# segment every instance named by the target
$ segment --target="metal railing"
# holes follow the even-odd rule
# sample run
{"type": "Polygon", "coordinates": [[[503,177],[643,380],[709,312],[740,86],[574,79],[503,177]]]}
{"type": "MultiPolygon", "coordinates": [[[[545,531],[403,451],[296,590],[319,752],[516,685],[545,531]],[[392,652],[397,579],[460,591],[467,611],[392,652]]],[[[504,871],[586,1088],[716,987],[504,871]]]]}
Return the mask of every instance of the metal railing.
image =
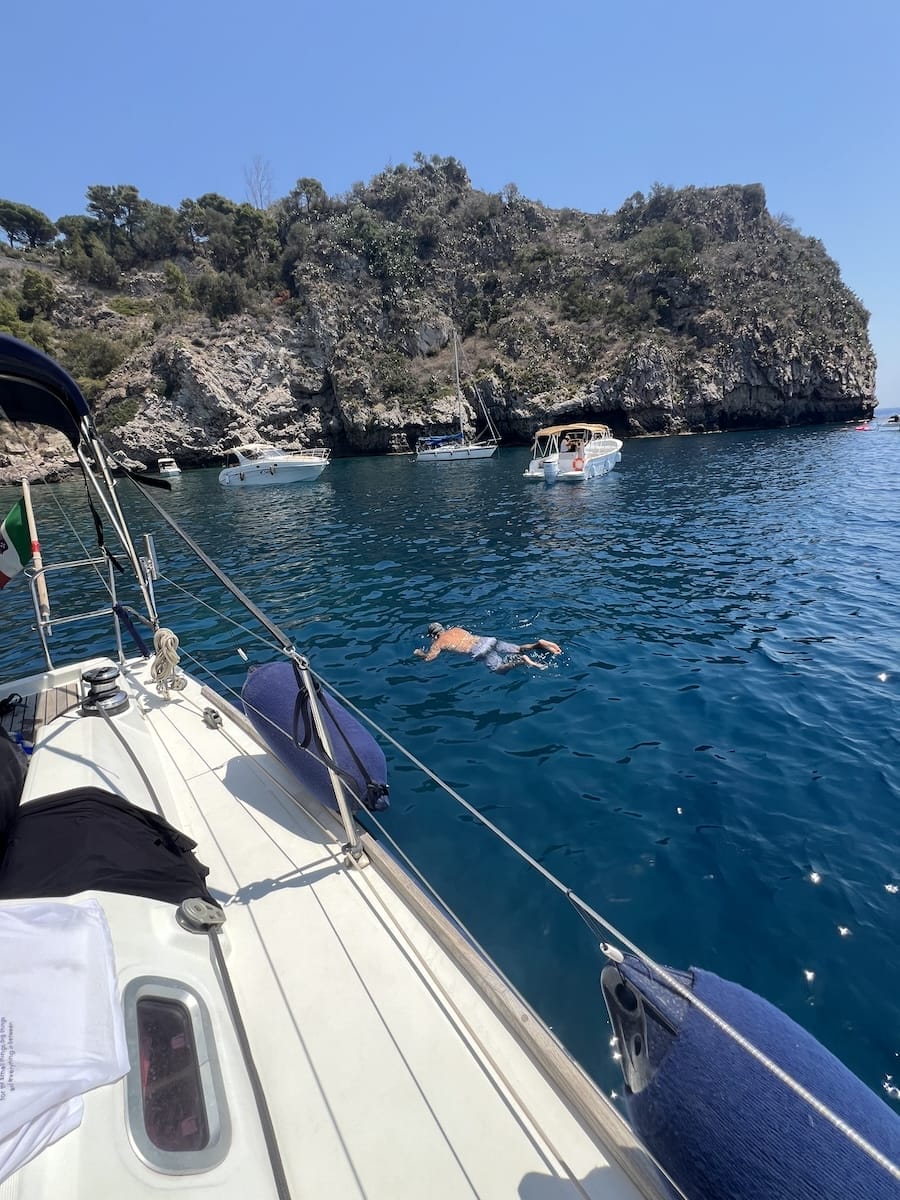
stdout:
{"type": "Polygon", "coordinates": [[[39,636],[47,669],[52,670],[54,666],[47,637],[52,636],[52,627],[77,623],[106,616],[112,619],[115,634],[118,658],[120,663],[124,660],[120,621],[116,611],[117,599],[113,561],[108,556],[63,562],[49,566],[45,565],[38,569],[27,569],[35,618],[35,628],[39,636]],[[74,570],[87,567],[98,573],[105,566],[108,572],[109,604],[102,607],[63,616],[42,614],[40,594],[40,584],[49,573],[66,571],[70,573],[74,570]]]}

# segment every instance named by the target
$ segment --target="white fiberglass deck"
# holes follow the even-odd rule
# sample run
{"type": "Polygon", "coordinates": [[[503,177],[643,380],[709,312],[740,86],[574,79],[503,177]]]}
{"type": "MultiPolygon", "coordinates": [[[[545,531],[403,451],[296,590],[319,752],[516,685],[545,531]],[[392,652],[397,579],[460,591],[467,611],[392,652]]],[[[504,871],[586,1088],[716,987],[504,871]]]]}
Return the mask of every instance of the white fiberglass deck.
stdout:
{"type": "MultiPolygon", "coordinates": [[[[223,728],[210,728],[201,714],[215,704],[194,685],[169,703],[156,696],[143,663],[132,677],[138,703],[112,722],[124,724],[171,822],[198,842],[197,857],[210,868],[209,888],[225,907],[224,945],[228,966],[269,1105],[292,1196],[321,1198],[484,1197],[559,1200],[569,1196],[631,1200],[641,1194],[617,1166],[609,1166],[592,1138],[474,986],[374,867],[347,868],[329,815],[313,818],[292,800],[297,784],[226,712],[223,728]]],[[[123,1125],[121,1084],[88,1095],[84,1130],[66,1137],[14,1177],[23,1200],[69,1184],[68,1195],[142,1196],[162,1188],[183,1194],[266,1197],[275,1193],[254,1107],[224,1011],[216,1011],[217,983],[201,938],[178,930],[161,904],[104,895],[117,953],[120,986],[139,973],[186,977],[212,1006],[235,1138],[231,1153],[219,1167],[197,1176],[159,1177],[131,1155],[123,1125]],[[101,1141],[87,1147],[93,1129],[101,1141]]],[[[27,783],[28,796],[93,782],[146,804],[146,790],[106,721],[69,714],[42,729],[27,783]]],[[[620,1143],[628,1157],[642,1155],[623,1126],[620,1143]]],[[[598,995],[597,1037],[605,1037],[598,995]]]]}

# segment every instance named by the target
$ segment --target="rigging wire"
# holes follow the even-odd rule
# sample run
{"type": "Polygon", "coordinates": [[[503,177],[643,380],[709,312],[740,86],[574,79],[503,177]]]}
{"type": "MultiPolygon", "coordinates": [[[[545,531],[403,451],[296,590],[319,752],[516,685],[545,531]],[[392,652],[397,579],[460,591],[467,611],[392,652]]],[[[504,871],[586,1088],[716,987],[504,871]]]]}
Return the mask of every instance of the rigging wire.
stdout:
{"type": "Polygon", "coordinates": [[[161,573],[158,578],[182,593],[196,605],[204,608],[223,622],[231,625],[238,629],[252,639],[273,650],[280,651],[281,646],[248,627],[210,604],[169,577],[161,573]]]}
{"type": "MultiPolygon", "coordinates": [[[[343,703],[364,720],[518,856],[567,898],[589,927],[603,929],[656,973],[664,982],[792,1091],[864,1153],[873,1159],[895,1179],[900,1180],[900,1168],[787,1072],[696,996],[694,992],[582,899],[458,793],[415,756],[324,679],[316,676],[343,703]]],[[[601,942],[601,950],[607,954],[607,947],[601,942]]],[[[370,818],[383,828],[372,814],[370,818]]]]}

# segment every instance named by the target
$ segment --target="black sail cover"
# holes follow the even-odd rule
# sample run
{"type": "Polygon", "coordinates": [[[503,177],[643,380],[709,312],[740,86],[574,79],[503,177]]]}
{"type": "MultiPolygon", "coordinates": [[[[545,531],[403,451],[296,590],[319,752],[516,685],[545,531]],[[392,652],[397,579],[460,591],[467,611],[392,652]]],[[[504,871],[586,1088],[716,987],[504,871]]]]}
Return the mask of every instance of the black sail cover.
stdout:
{"type": "Polygon", "coordinates": [[[78,446],[83,419],[90,418],[89,408],[78,386],[68,373],[40,350],[8,335],[0,333],[0,406],[9,421],[35,423],[56,429],[67,437],[74,447],[78,446]]]}
{"type": "Polygon", "coordinates": [[[22,804],[7,825],[0,849],[0,900],[70,896],[86,890],[127,894],[179,904],[185,899],[199,897],[214,903],[205,883],[209,869],[194,857],[195,842],[155,813],[138,807],[118,795],[93,787],[80,787],[22,804]]]}

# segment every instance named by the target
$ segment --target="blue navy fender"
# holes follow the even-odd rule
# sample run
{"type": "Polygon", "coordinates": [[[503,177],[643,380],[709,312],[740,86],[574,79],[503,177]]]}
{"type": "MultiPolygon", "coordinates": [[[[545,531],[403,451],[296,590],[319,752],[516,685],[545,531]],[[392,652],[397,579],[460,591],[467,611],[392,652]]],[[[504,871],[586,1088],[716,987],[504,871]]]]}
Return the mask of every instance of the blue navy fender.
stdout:
{"type": "Polygon", "coordinates": [[[290,661],[282,660],[249,671],[241,693],[245,712],[264,742],[320,802],[333,809],[338,810],[329,775],[329,766],[337,773],[349,797],[351,810],[381,811],[389,806],[386,762],[384,754],[374,737],[336,700],[316,684],[316,701],[331,747],[333,758],[326,752],[319,739],[311,717],[309,697],[290,661]]]}
{"type": "Polygon", "coordinates": [[[900,1116],[804,1029],[754,992],[696,968],[687,973],[663,969],[688,991],[684,996],[651,967],[629,955],[602,970],[601,988],[619,1046],[628,1114],[637,1134],[689,1200],[896,1200],[900,1197],[900,1116]],[[714,1012],[761,1054],[756,1054],[703,1013],[695,999],[714,1012]],[[788,1075],[819,1104],[788,1084],[763,1060],[763,1055],[788,1075]]]}

